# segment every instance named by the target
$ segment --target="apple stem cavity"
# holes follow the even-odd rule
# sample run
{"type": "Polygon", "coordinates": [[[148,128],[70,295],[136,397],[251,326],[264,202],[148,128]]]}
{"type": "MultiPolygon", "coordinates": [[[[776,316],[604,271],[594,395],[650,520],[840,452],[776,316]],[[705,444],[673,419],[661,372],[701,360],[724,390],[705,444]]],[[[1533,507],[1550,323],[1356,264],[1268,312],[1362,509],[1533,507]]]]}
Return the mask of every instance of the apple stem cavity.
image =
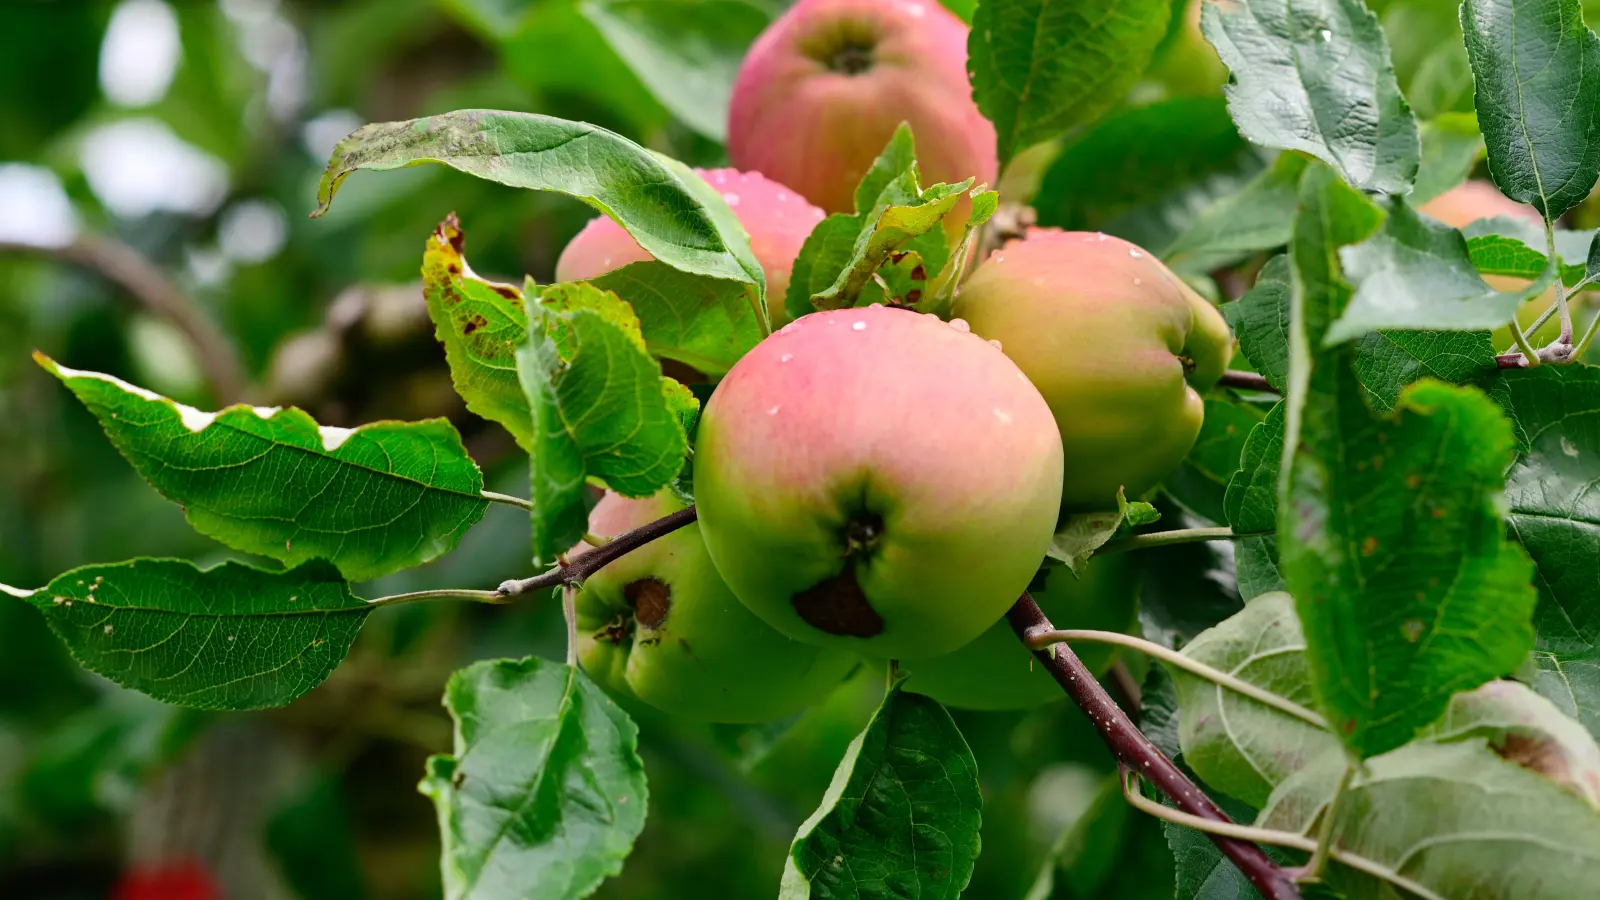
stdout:
{"type": "MultiPolygon", "coordinates": [[[[1139,730],[1072,650],[1063,643],[1032,651],[1074,702],[1087,715],[1104,742],[1122,764],[1152,783],[1184,812],[1209,821],[1231,824],[1231,819],[1139,730]]],[[[1288,900],[1302,897],[1291,875],[1275,864],[1256,844],[1208,832],[1207,836],[1267,900],[1288,900]]],[[[1056,629],[1029,594],[1024,592],[1006,615],[1010,626],[1026,647],[1038,636],[1056,629]]]]}

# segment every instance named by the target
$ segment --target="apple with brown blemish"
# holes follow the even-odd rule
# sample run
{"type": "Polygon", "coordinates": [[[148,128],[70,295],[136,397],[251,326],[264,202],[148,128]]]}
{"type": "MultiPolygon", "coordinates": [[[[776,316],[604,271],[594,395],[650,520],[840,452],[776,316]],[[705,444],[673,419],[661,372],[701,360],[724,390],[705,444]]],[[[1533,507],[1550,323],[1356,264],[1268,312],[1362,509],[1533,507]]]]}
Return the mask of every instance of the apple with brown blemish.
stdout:
{"type": "Polygon", "coordinates": [[[1115,509],[1119,486],[1132,499],[1157,484],[1180,464],[1197,439],[1205,411],[1201,394],[1216,384],[1232,357],[1236,343],[1222,315],[1153,256],[1127,241],[1097,233],[1034,229],[1025,237],[1004,246],[978,267],[957,296],[952,310],[983,337],[996,339],[1047,400],[1059,426],[1065,451],[1062,505],[1068,511],[1115,509]]]}
{"type": "MultiPolygon", "coordinates": [[[[792,640],[762,623],[735,598],[714,569],[697,525],[691,524],[620,557],[585,580],[576,600],[580,662],[596,683],[611,694],[636,698],[659,710],[688,719],[711,722],[764,722],[791,716],[822,699],[838,685],[859,661],[849,654],[792,640]]],[[[590,534],[611,538],[683,509],[683,504],[666,491],[649,498],[630,499],[608,492],[590,514],[590,534]]]]}
{"type": "Polygon", "coordinates": [[[1048,406],[1020,370],[991,343],[935,316],[876,306],[810,314],[779,330],[736,363],[708,401],[700,421],[693,473],[702,533],[717,569],[739,599],[767,623],[793,638],[882,658],[926,658],[945,654],[971,641],[998,619],[1026,588],[1043,559],[1057,520],[1062,470],[1061,441],[1048,406]]]}

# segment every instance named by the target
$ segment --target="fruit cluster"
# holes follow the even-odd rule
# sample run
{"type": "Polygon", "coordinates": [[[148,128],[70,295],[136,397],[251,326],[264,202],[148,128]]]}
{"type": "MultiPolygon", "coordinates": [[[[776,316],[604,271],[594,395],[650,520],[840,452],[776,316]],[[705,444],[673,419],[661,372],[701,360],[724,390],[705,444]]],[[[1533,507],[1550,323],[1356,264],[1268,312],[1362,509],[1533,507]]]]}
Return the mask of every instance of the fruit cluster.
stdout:
{"type": "MultiPolygon", "coordinates": [[[[966,71],[967,26],[937,3],[920,0],[800,0],[754,44],[738,76],[731,104],[728,148],[737,170],[701,171],[737,214],[766,273],[774,331],[718,383],[701,416],[692,464],[699,522],[632,553],[587,579],[577,600],[582,662],[606,689],[677,715],[716,721],[762,721],[794,714],[830,692],[861,660],[900,660],[914,689],[953,706],[988,709],[1027,706],[1061,695],[999,620],[1028,587],[1058,624],[1125,629],[1134,608],[1130,573],[1116,556],[1094,560],[1080,578],[1056,570],[1039,586],[1042,560],[1063,515],[1115,508],[1119,490],[1132,497],[1155,487],[1190,451],[1203,421],[1202,393],[1222,376],[1236,344],[1218,311],[1144,249],[1104,234],[1035,229],[982,260],[957,293],[950,319],[883,305],[818,312],[785,322],[783,298],[792,266],[811,230],[829,212],[851,212],[856,185],[902,120],[918,138],[919,170],[927,181],[992,183],[997,175],[994,130],[972,102],[966,71]]],[[[620,227],[602,216],[571,241],[557,265],[560,280],[591,278],[648,256],[620,227]]],[[[590,535],[612,537],[683,507],[673,494],[641,499],[607,495],[592,512],[590,535]]],[[[967,217],[959,207],[945,220],[958,232],[967,217]]]]}

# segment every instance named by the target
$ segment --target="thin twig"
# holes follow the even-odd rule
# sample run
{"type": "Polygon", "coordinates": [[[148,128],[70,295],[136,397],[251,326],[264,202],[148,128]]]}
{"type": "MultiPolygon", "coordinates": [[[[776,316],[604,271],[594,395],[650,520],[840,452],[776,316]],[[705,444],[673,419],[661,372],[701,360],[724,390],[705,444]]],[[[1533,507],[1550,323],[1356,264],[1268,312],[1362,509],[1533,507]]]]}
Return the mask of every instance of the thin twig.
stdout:
{"type": "Polygon", "coordinates": [[[1287,698],[1269,691],[1154,642],[1118,632],[1089,630],[1041,630],[1035,629],[1023,638],[1030,650],[1038,651],[1055,644],[1078,641],[1120,646],[1135,650],[1224,688],[1290,715],[1323,730],[1329,730],[1326,720],[1315,712],[1287,698]]]}
{"type": "MultiPolygon", "coordinates": [[[[1220,822],[1172,809],[1148,799],[1130,786],[1129,778],[1139,778],[1139,773],[1125,769],[1123,783],[1123,794],[1130,804],[1142,811],[1168,822],[1200,831],[1210,836],[1217,835],[1311,853],[1315,851],[1316,841],[1299,834],[1278,830],[1220,822]]],[[[1427,887],[1372,859],[1335,847],[1329,850],[1331,858],[1343,865],[1388,882],[1424,900],[1446,900],[1442,896],[1427,887]]]]}
{"type": "MultiPolygon", "coordinates": [[[[1059,644],[1033,651],[1077,705],[1085,712],[1111,751],[1133,771],[1141,773],[1184,810],[1203,820],[1232,824],[1226,813],[1153,745],[1128,718],[1068,646],[1059,644]]],[[[1302,896],[1291,878],[1255,844],[1221,835],[1207,835],[1267,900],[1287,900],[1302,896]]],[[[1031,596],[1024,592],[1006,616],[1014,632],[1026,644],[1032,635],[1055,631],[1031,596]]]]}
{"type": "Polygon", "coordinates": [[[1263,375],[1253,372],[1229,369],[1225,371],[1218,382],[1219,386],[1275,393],[1280,393],[1263,375]]]}
{"type": "Polygon", "coordinates": [[[213,392],[223,406],[245,399],[248,380],[236,346],[205,310],[180,289],[160,268],[132,247],[103,235],[83,234],[64,247],[46,247],[0,240],[0,253],[25,253],[74,264],[94,271],[122,288],[149,311],[171,322],[188,340],[213,392]]]}
{"type": "Polygon", "coordinates": [[[591,550],[541,575],[526,579],[505,581],[495,593],[502,598],[511,598],[532,592],[570,584],[579,584],[594,572],[627,553],[695,521],[697,517],[697,510],[691,506],[636,529],[613,538],[603,546],[591,550]]]}
{"type": "Polygon", "coordinates": [[[1247,536],[1237,534],[1229,527],[1206,527],[1202,528],[1178,529],[1134,535],[1109,542],[1096,551],[1094,555],[1105,555],[1186,543],[1226,540],[1247,536]]]}

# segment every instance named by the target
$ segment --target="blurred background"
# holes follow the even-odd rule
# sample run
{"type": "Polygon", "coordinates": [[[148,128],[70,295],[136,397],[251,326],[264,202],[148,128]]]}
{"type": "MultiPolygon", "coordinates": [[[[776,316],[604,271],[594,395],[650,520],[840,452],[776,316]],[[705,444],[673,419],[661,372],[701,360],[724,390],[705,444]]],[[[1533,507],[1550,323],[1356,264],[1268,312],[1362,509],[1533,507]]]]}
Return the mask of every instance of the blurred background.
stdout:
{"type": "MultiPolygon", "coordinates": [[[[622,61],[588,9],[568,0],[129,0],[117,2],[0,2],[0,582],[32,588],[75,566],[147,555],[219,562],[229,551],[199,535],[122,461],[88,413],[29,359],[36,348],[69,366],[106,372],[208,410],[236,400],[302,406],[327,425],[448,415],[459,426],[492,491],[526,495],[525,461],[502,431],[467,414],[452,389],[417,286],[424,239],[448,212],[461,215],[474,269],[493,278],[550,280],[558,252],[591,211],[559,196],[513,191],[433,166],[352,177],[328,217],[311,221],[316,182],[335,142],[360,125],[476,106],[531,111],[595,122],[698,166],[724,164],[715,110],[683,110],[662,87],[667,74],[622,61]]],[[[540,600],[504,610],[416,604],[374,615],[345,667],[294,707],[261,714],[201,714],[162,706],[79,671],[27,605],[0,602],[0,898],[419,900],[439,896],[435,813],[416,789],[426,755],[450,749],[450,721],[438,703],[448,673],[476,659],[534,653],[559,659],[563,640],[557,604],[540,600]]],[[[689,727],[637,709],[651,788],[649,824],[623,874],[600,889],[603,898],[773,897],[794,828],[815,807],[844,748],[877,704],[882,676],[867,672],[798,721],[757,729],[689,727]]],[[[1172,855],[1161,829],[1120,802],[1110,759],[1076,710],[1060,702],[1025,714],[957,714],[978,759],[986,796],[982,857],[969,895],[983,900],[1172,897],[1172,855]]],[[[1224,124],[1179,191],[1149,197],[1138,185],[1062,167],[1078,153],[1091,163],[1113,137],[1119,161],[1171,152],[1108,128],[1030,153],[1002,181],[1007,200],[1041,193],[1042,222],[1112,230],[1153,246],[1207,200],[1261,168],[1221,112],[1222,68],[1195,28],[1197,9],[1181,2],[1151,72],[1124,106],[1190,101],[1224,124]]],[[[1423,116],[1471,108],[1471,82],[1451,0],[1418,0],[1382,8],[1403,83],[1423,116]]],[[[527,572],[527,521],[514,509],[495,506],[452,556],[365,589],[368,596],[437,587],[487,587],[527,572]]],[[[1146,631],[1188,628],[1151,610],[1237,605],[1229,560],[1204,544],[1174,549],[1144,586],[1146,631]]],[[[720,0],[758,24],[781,12],[782,0],[720,0]]],[[[708,77],[731,81],[733,59],[707,58],[708,77]]]]}

